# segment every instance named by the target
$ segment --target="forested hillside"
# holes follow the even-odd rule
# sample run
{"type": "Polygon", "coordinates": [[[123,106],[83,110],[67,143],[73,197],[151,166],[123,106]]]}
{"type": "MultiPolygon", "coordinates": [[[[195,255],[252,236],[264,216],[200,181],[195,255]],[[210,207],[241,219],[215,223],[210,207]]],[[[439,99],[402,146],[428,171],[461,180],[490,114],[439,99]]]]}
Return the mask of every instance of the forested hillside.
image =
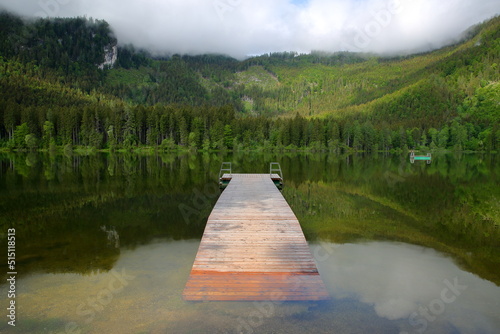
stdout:
{"type": "Polygon", "coordinates": [[[49,70],[58,76],[61,82],[70,86],[90,90],[99,85],[104,78],[104,72],[99,70],[99,66],[105,64],[105,53],[111,51],[118,41],[112,35],[109,25],[105,21],[81,18],[69,19],[39,20],[31,22],[25,22],[21,18],[5,13],[0,13],[0,56],[25,64],[33,64],[42,69],[42,74],[46,74],[49,70]]]}
{"type": "Polygon", "coordinates": [[[27,21],[4,12],[0,18],[0,145],[9,149],[30,149],[83,146],[101,149],[132,148],[145,145],[165,149],[293,149],[302,148],[337,151],[346,150],[370,151],[413,148],[497,151],[500,147],[500,68],[500,18],[495,18],[469,30],[463,42],[431,53],[392,58],[366,54],[345,53],[329,54],[318,52],[301,55],[293,52],[269,54],[240,61],[220,55],[152,57],[148,52],[125,46],[116,49],[117,41],[106,21],[82,18],[27,21]]]}

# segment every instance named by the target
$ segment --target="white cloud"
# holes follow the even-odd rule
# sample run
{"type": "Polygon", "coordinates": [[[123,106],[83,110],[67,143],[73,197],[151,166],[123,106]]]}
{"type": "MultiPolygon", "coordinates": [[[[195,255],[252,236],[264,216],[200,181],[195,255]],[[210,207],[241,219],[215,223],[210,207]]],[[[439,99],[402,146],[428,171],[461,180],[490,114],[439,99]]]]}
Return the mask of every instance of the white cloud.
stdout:
{"type": "Polygon", "coordinates": [[[0,6],[27,16],[43,15],[71,17],[84,15],[107,20],[113,27],[121,43],[129,43],[159,52],[178,53],[224,53],[239,57],[249,54],[277,51],[293,51],[306,52],[313,50],[338,51],[342,50],[382,52],[401,52],[417,50],[421,51],[439,47],[456,39],[468,27],[500,13],[500,2],[496,0],[314,0],[305,1],[273,0],[100,0],[0,0],[0,6]]]}

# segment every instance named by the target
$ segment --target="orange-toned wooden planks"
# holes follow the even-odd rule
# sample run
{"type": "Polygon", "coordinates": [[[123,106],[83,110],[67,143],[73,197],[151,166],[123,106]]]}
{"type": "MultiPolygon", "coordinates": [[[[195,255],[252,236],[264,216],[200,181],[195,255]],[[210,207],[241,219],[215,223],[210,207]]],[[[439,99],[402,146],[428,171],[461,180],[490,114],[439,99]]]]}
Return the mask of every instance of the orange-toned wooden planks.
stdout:
{"type": "Polygon", "coordinates": [[[232,174],[230,183],[221,195],[209,218],[187,283],[183,292],[183,299],[190,301],[212,300],[217,301],[269,300],[280,301],[305,300],[322,300],[329,299],[329,295],[319,274],[298,221],[288,204],[274,184],[269,174],[232,174]]]}

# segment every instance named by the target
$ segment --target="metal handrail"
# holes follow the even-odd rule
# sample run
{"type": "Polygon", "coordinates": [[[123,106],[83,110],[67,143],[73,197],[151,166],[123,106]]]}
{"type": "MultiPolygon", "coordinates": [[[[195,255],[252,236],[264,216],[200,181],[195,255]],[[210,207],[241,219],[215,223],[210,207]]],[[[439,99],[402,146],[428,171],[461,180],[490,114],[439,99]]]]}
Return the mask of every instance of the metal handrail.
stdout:
{"type": "Polygon", "coordinates": [[[232,163],[230,162],[222,162],[219,174],[219,180],[224,174],[224,172],[229,172],[230,175],[232,175],[232,163]],[[229,166],[228,168],[226,167],[229,166]]]}
{"type": "Polygon", "coordinates": [[[279,175],[283,181],[283,175],[280,164],[277,162],[271,162],[270,165],[270,177],[272,177],[273,172],[279,172],[279,175]],[[272,167],[275,166],[277,165],[277,167],[275,168],[272,167]]]}

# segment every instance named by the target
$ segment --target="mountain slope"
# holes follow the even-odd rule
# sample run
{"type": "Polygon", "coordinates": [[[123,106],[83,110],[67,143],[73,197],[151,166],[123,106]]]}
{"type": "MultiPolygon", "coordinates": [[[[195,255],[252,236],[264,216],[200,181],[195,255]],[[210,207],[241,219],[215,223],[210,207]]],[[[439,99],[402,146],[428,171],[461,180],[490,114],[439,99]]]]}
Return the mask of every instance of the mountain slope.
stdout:
{"type": "Polygon", "coordinates": [[[304,55],[288,52],[260,56],[241,61],[219,55],[152,57],[146,52],[127,46],[118,48],[118,59],[114,62],[116,40],[106,22],[79,18],[49,20],[25,21],[9,14],[1,14],[0,85],[0,144],[11,147],[47,146],[52,138],[56,145],[73,144],[108,147],[166,143],[163,147],[188,146],[194,148],[312,147],[319,149],[385,150],[409,147],[434,147],[478,150],[499,148],[499,102],[500,17],[495,18],[471,29],[463,42],[430,53],[389,59],[374,55],[347,53],[327,54],[319,52],[304,55]],[[31,146],[24,143],[23,136],[29,134],[40,141],[31,140],[31,146]],[[50,122],[54,129],[50,135],[45,133],[45,121],[50,122]],[[16,129],[26,122],[28,128],[16,129]]]}
{"type": "MultiPolygon", "coordinates": [[[[500,75],[500,69],[496,63],[500,56],[499,43],[500,19],[497,17],[470,30],[467,40],[459,44],[426,54],[388,59],[375,56],[344,53],[330,55],[318,52],[307,55],[298,55],[294,53],[280,53],[256,57],[240,62],[220,56],[189,57],[173,57],[144,70],[144,75],[135,82],[108,81],[110,87],[120,87],[122,92],[112,89],[108,91],[124,98],[141,103],[180,102],[175,98],[167,98],[163,88],[165,77],[169,77],[181,83],[183,91],[197,92],[198,99],[191,99],[192,103],[217,103],[219,99],[233,103],[240,112],[271,116],[300,114],[304,116],[331,115],[342,118],[347,116],[370,120],[378,124],[382,120],[395,121],[394,126],[438,127],[458,116],[460,108],[475,96],[478,88],[497,82],[500,75]],[[205,90],[200,90],[194,81],[191,85],[185,86],[180,78],[167,69],[173,67],[177,70],[183,66],[179,73],[199,81],[205,90]],[[144,89],[144,77],[150,86],[144,89]],[[141,91],[150,98],[141,97],[141,91]],[[197,79],[193,72],[199,74],[197,79]]],[[[109,76],[115,78],[120,69],[112,69],[109,76]]]]}
{"type": "Polygon", "coordinates": [[[0,56],[23,63],[34,63],[45,71],[49,70],[59,76],[64,83],[90,90],[100,85],[104,77],[104,72],[98,69],[107,65],[112,65],[116,54],[117,40],[113,36],[108,23],[104,21],[82,18],[67,19],[63,18],[51,19],[40,19],[32,21],[22,19],[10,14],[0,12],[0,56]]]}

